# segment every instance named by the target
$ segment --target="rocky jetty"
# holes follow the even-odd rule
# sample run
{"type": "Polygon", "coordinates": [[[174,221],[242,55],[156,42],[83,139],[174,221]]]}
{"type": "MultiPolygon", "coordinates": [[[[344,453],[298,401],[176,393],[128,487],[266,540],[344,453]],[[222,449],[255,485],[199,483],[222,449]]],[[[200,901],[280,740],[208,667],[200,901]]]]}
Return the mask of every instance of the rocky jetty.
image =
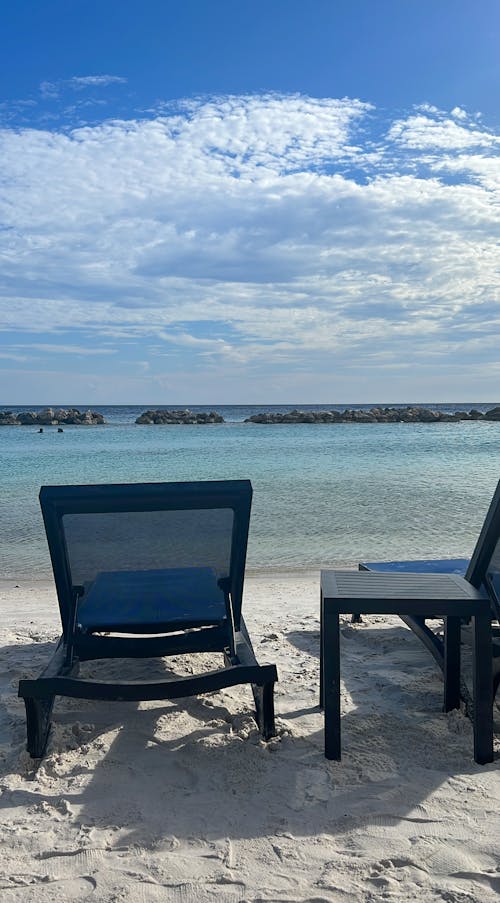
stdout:
{"type": "Polygon", "coordinates": [[[495,407],[484,414],[474,409],[467,412],[458,412],[451,414],[416,406],[400,407],[376,407],[365,410],[346,409],[341,412],[333,410],[317,411],[302,411],[296,409],[286,413],[274,412],[265,412],[253,415],[244,422],[261,424],[328,423],[385,423],[398,422],[433,423],[452,422],[472,420],[500,420],[500,407],[495,407]]]}
{"type": "Polygon", "coordinates": [[[0,411],[0,425],[23,425],[40,426],[51,425],[55,426],[66,425],[100,425],[106,422],[102,414],[90,410],[84,411],[74,408],[65,409],[63,408],[52,408],[48,407],[39,412],[27,411],[16,413],[9,411],[0,411]]]}
{"type": "Polygon", "coordinates": [[[217,424],[224,423],[224,419],[221,415],[214,411],[208,413],[204,412],[195,413],[187,409],[185,410],[149,410],[142,413],[135,421],[138,424],[153,424],[166,425],[189,424],[217,424]]]}

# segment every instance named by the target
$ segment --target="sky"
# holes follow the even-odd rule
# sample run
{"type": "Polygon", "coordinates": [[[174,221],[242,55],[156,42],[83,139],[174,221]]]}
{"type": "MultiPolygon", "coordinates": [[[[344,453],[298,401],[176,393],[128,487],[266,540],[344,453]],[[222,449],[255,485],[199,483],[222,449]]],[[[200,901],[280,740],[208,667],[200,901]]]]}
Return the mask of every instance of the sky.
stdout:
{"type": "Polygon", "coordinates": [[[0,404],[141,404],[500,402],[500,53],[500,5],[497,0],[229,0],[6,0],[0,18],[0,404]]]}

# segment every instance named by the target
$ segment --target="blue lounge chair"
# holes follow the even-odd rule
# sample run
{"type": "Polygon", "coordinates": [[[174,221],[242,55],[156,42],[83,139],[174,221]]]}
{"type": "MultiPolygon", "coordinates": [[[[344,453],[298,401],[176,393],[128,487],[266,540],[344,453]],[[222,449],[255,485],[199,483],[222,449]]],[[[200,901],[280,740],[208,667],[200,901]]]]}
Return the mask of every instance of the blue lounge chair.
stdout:
{"type": "MultiPolygon", "coordinates": [[[[492,499],[471,559],[406,560],[402,561],[362,562],[358,565],[360,570],[381,573],[451,574],[462,576],[477,589],[486,584],[490,596],[493,619],[500,621],[500,480],[492,499]]],[[[429,628],[424,617],[402,614],[401,618],[418,636],[434,657],[440,668],[444,672],[445,657],[443,640],[429,628]]],[[[494,642],[493,653],[493,691],[496,695],[500,683],[500,646],[494,642]]],[[[462,684],[462,694],[464,701],[470,705],[471,699],[466,687],[462,684]]],[[[360,621],[360,613],[352,615],[352,622],[360,621]]],[[[494,639],[498,634],[498,628],[493,628],[494,639]]]]}
{"type": "Polygon", "coordinates": [[[258,725],[264,740],[274,736],[274,682],[278,679],[275,665],[258,665],[241,612],[252,490],[249,480],[109,485],[42,486],[40,499],[57,591],[63,632],[53,658],[37,679],[21,679],[18,694],[25,699],[27,723],[27,748],[32,757],[42,757],[45,751],[55,696],[108,700],[164,700],[199,694],[243,683],[252,684],[258,725]],[[222,652],[223,667],[191,677],[171,676],[158,680],[95,680],[78,676],[79,663],[91,659],[160,657],[195,652],[222,652]]]}

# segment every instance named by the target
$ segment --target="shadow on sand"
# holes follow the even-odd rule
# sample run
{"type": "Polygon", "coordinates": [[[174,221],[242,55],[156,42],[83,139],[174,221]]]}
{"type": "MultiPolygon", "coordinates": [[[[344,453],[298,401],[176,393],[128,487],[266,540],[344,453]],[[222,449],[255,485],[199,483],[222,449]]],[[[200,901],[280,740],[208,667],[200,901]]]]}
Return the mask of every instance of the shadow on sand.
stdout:
{"type": "MultiPolygon", "coordinates": [[[[25,752],[24,705],[16,696],[18,677],[38,672],[52,652],[52,643],[31,643],[3,648],[1,729],[4,744],[1,781],[10,773],[20,776],[15,788],[0,798],[0,806],[59,805],[62,785],[71,806],[78,809],[78,823],[118,832],[120,846],[161,844],[201,835],[213,838],[258,838],[284,830],[295,836],[342,835],[356,827],[427,821],[425,800],[448,780],[482,772],[472,759],[471,728],[460,713],[452,717],[440,715],[440,680],[434,665],[404,626],[380,631],[365,626],[361,631],[347,627],[344,632],[345,679],[354,708],[343,716],[343,762],[327,762],[323,756],[322,714],[317,706],[294,705],[298,699],[281,684],[277,704],[280,737],[264,745],[251,718],[252,695],[249,687],[172,703],[111,703],[56,699],[53,728],[45,760],[33,763],[25,752]],[[355,642],[355,655],[345,648],[355,642]],[[359,674],[359,662],[364,661],[363,674],[359,674]]],[[[315,660],[319,655],[318,631],[296,631],[286,639],[315,660]]],[[[99,664],[99,668],[120,668],[119,661],[99,664]]],[[[133,663],[141,677],[146,662],[133,663]]]]}

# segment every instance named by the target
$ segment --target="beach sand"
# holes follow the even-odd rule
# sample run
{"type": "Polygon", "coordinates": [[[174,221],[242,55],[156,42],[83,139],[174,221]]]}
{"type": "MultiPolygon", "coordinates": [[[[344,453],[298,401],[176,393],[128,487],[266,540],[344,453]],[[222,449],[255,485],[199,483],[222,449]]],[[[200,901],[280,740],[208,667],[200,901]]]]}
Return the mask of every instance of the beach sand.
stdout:
{"type": "MultiPolygon", "coordinates": [[[[246,582],[244,610],[259,661],[277,663],[280,679],[275,692],[279,737],[264,745],[251,716],[253,698],[248,685],[173,703],[110,703],[57,699],[47,754],[42,762],[32,761],[25,750],[24,704],[16,697],[19,677],[36,675],[47,661],[60,627],[53,584],[4,581],[1,586],[1,767],[0,898],[3,903],[42,903],[55,899],[107,903],[152,901],[280,903],[286,901],[442,901],[460,903],[497,901],[500,893],[500,710],[495,704],[496,762],[483,768],[472,761],[472,726],[462,712],[441,713],[442,683],[435,663],[411,632],[396,617],[371,617],[352,627],[345,616],[342,634],[343,762],[324,760],[322,715],[317,705],[319,658],[319,574],[250,574],[246,582]]],[[[179,656],[175,666],[188,672],[193,661],[179,656]]],[[[145,675],[146,662],[132,664],[134,676],[145,675]]],[[[120,661],[98,666],[119,674],[120,661]]]]}

